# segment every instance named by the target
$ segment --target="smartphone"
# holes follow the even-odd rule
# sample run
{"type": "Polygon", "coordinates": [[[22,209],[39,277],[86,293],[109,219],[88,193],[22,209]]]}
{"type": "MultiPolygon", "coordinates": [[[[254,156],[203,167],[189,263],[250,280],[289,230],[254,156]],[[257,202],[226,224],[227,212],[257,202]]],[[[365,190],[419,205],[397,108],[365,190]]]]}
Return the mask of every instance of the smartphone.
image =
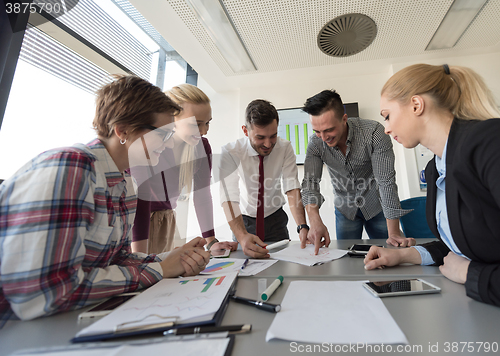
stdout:
{"type": "Polygon", "coordinates": [[[219,250],[211,250],[210,253],[212,257],[217,258],[226,258],[230,256],[231,249],[221,249],[219,250]]]}
{"type": "Polygon", "coordinates": [[[419,294],[439,293],[442,289],[422,279],[406,279],[404,280],[399,280],[375,282],[364,282],[363,286],[375,296],[380,298],[381,297],[399,296],[419,294]]]}
{"type": "Polygon", "coordinates": [[[126,293],[114,296],[96,305],[87,311],[80,314],[79,313],[78,320],[92,318],[104,316],[110,313],[115,309],[122,304],[140,293],[141,292],[135,292],[133,293],[126,293]]]}
{"type": "Polygon", "coordinates": [[[380,245],[362,244],[355,244],[350,247],[349,248],[348,254],[351,256],[357,256],[362,257],[366,256],[366,255],[371,247],[372,246],[384,247],[380,245]]]}

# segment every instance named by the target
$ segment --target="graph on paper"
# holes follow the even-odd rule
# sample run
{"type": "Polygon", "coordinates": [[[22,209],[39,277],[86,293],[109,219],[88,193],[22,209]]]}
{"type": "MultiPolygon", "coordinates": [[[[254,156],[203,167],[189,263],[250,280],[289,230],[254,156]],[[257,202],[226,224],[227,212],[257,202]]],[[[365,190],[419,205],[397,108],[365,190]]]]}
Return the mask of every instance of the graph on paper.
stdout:
{"type": "Polygon", "coordinates": [[[81,331],[77,336],[83,336],[91,334],[99,334],[113,331],[117,325],[143,326],[168,321],[174,321],[178,323],[211,320],[220,307],[238,273],[228,273],[223,275],[211,276],[203,276],[169,279],[163,279],[139,295],[133,298],[103,318],[81,331]]]}
{"type": "Polygon", "coordinates": [[[245,260],[246,259],[238,259],[224,258],[222,259],[212,258],[205,268],[200,274],[210,274],[217,275],[224,274],[232,272],[239,272],[245,260]]]}
{"type": "MultiPolygon", "coordinates": [[[[203,283],[201,293],[205,293],[209,290],[213,283],[216,287],[222,285],[225,278],[225,276],[219,276],[221,277],[208,278],[204,278],[204,282],[203,283]]],[[[201,280],[199,279],[195,279],[193,280],[178,281],[181,285],[185,285],[190,282],[197,282],[201,280]]]]}
{"type": "Polygon", "coordinates": [[[234,262],[220,262],[213,264],[213,265],[206,268],[203,272],[208,273],[214,272],[216,271],[220,271],[226,268],[230,267],[234,265],[234,262]]]}

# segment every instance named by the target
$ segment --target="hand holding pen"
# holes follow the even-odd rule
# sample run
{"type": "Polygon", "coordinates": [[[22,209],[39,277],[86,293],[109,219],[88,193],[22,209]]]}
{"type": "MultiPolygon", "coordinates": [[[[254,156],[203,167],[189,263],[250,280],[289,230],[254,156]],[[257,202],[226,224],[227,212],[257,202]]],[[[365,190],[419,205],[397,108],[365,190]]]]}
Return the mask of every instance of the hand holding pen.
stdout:
{"type": "Polygon", "coordinates": [[[270,244],[265,247],[268,250],[274,249],[285,245],[289,243],[291,241],[287,239],[274,243],[270,244]]]}

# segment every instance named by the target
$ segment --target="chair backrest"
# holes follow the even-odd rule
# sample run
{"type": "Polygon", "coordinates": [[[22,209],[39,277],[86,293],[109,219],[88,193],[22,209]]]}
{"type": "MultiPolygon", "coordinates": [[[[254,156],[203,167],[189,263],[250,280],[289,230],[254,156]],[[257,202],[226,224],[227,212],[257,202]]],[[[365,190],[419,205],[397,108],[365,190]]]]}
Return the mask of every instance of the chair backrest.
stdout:
{"type": "Polygon", "coordinates": [[[426,219],[426,197],[419,197],[411,198],[401,201],[401,207],[404,209],[415,209],[407,215],[401,217],[400,220],[403,231],[406,237],[421,238],[435,238],[434,234],[431,231],[428,226],[426,219]]]}

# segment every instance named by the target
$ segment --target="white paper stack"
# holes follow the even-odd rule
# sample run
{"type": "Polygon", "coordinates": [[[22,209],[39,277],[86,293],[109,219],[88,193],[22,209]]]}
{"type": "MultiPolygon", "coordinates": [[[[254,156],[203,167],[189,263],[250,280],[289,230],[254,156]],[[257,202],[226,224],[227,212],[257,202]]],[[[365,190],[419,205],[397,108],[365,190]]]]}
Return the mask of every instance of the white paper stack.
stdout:
{"type": "Polygon", "coordinates": [[[319,249],[318,255],[314,255],[314,245],[308,245],[302,250],[300,244],[292,244],[292,245],[275,253],[270,253],[270,258],[296,263],[308,266],[313,266],[322,264],[342,257],[347,254],[346,250],[333,249],[324,247],[319,249]]]}

